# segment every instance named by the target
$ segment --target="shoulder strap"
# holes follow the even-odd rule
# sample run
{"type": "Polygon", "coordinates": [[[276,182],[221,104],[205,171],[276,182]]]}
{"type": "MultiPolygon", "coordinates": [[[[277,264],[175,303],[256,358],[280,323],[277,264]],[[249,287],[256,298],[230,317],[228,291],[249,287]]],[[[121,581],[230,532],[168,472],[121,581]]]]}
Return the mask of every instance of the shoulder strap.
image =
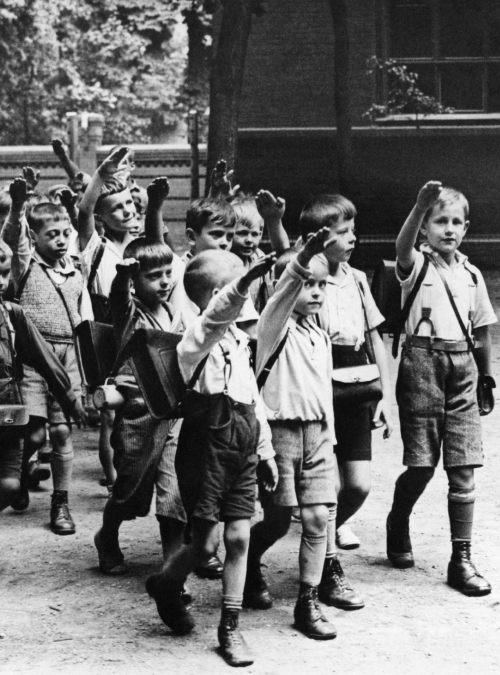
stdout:
{"type": "Polygon", "coordinates": [[[368,322],[368,318],[366,309],[365,298],[365,293],[362,284],[353,271],[353,276],[360,295],[363,311],[365,331],[364,331],[368,338],[367,340],[365,339],[367,355],[370,363],[376,363],[375,354],[371,332],[368,322]]]}
{"type": "Polygon", "coordinates": [[[274,353],[270,356],[266,364],[257,379],[257,385],[259,390],[261,390],[265,384],[272,369],[283,349],[287,340],[290,328],[288,328],[285,334],[274,353]]]}
{"type": "Polygon", "coordinates": [[[95,258],[92,264],[88,280],[87,287],[90,293],[92,286],[97,274],[100,264],[102,260],[106,245],[104,239],[101,239],[101,242],[95,258]]]}
{"type": "Polygon", "coordinates": [[[472,339],[469,334],[469,332],[464,323],[458,309],[446,279],[442,271],[437,264],[432,261],[444,285],[453,310],[455,314],[461,329],[464,335],[469,348],[472,352],[474,349],[474,344],[472,339]]]}
{"type": "Polygon", "coordinates": [[[186,384],[187,389],[192,389],[198,380],[205,366],[210,354],[208,354],[200,361],[187,385],[186,384]]]}
{"type": "Polygon", "coordinates": [[[397,327],[394,333],[392,352],[393,357],[397,359],[400,337],[410,313],[411,308],[427,273],[429,265],[429,256],[424,253],[424,263],[417,277],[416,281],[405,302],[400,315],[397,327]]]}
{"type": "Polygon", "coordinates": [[[20,280],[16,291],[12,300],[17,304],[19,304],[20,300],[33,266],[34,262],[34,258],[31,258],[29,265],[20,280]]]}

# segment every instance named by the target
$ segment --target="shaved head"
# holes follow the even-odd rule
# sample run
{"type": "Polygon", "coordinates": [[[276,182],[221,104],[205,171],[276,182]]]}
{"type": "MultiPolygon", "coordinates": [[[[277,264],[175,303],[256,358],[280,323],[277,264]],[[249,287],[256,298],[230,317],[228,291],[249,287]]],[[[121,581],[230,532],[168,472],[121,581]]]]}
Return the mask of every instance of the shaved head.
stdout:
{"type": "Polygon", "coordinates": [[[213,249],[204,251],[195,256],[188,264],[184,276],[184,285],[188,297],[200,308],[206,305],[206,300],[212,296],[214,289],[219,289],[244,274],[245,268],[240,258],[234,254],[220,249],[213,249]]]}

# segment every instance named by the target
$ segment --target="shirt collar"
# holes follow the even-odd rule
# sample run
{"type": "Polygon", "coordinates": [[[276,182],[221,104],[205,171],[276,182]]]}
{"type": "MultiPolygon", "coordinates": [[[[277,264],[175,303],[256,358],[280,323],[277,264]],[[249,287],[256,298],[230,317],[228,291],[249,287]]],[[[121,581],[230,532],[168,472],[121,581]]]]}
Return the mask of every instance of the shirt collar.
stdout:
{"type": "Polygon", "coordinates": [[[340,263],[340,269],[344,272],[344,276],[339,280],[335,278],[328,274],[327,281],[328,284],[335,285],[340,287],[349,284],[352,280],[353,276],[352,271],[348,263],[340,263]]]}
{"type": "MultiPolygon", "coordinates": [[[[428,253],[430,255],[437,261],[447,266],[446,264],[438,252],[432,249],[428,243],[424,242],[420,247],[420,251],[424,253],[428,253]]],[[[459,265],[465,265],[469,258],[458,250],[455,250],[455,256],[456,260],[459,265]]]]}
{"type": "Polygon", "coordinates": [[[33,257],[38,264],[45,269],[52,270],[53,272],[67,276],[69,276],[75,273],[76,269],[70,255],[65,255],[61,260],[62,267],[58,267],[56,268],[50,265],[40,256],[36,250],[33,252],[33,257]]]}

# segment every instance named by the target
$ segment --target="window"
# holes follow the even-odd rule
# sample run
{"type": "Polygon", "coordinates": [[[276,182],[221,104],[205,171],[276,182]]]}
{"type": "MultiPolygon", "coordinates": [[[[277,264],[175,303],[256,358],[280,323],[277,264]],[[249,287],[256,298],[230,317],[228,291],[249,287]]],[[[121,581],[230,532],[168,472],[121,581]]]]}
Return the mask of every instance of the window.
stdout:
{"type": "Polygon", "coordinates": [[[476,113],[500,112],[500,0],[385,0],[384,57],[406,64],[410,70],[419,74],[418,86],[425,94],[433,96],[445,106],[453,107],[458,112],[476,113]]]}

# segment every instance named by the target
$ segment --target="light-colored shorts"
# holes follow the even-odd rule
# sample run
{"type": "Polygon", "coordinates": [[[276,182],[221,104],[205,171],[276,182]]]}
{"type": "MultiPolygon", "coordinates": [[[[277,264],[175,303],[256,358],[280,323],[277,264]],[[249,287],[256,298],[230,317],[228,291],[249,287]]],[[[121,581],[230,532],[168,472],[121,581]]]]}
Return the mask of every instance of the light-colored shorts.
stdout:
{"type": "Polygon", "coordinates": [[[275,451],[279,475],[278,485],[274,493],[266,493],[261,489],[261,498],[264,503],[269,496],[274,506],[304,506],[316,504],[335,504],[337,500],[335,486],[336,469],[331,434],[326,423],[322,421],[290,421],[269,421],[272,433],[272,444],[275,451]]]}
{"type": "MultiPolygon", "coordinates": [[[[28,407],[30,416],[44,417],[50,424],[66,424],[67,420],[59,404],[49,389],[46,381],[37,371],[24,364],[24,378],[21,383],[21,389],[24,402],[28,407]]],[[[74,343],[61,343],[46,341],[52,349],[69,376],[73,390],[79,398],[82,394],[82,385],[80,372],[78,366],[74,343]]]]}

